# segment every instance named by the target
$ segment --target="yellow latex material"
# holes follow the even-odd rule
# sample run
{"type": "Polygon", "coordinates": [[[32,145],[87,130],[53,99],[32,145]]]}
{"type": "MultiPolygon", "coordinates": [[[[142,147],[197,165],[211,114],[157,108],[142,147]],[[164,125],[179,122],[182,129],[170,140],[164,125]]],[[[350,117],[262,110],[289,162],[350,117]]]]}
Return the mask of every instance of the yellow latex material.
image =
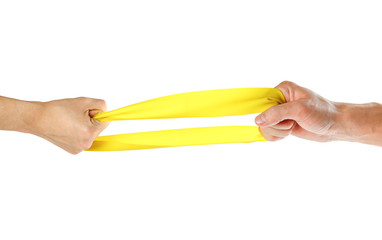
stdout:
{"type": "MultiPolygon", "coordinates": [[[[99,113],[93,117],[100,121],[130,120],[141,119],[158,119],[181,118],[230,116],[250,114],[262,112],[272,106],[285,102],[284,97],[280,90],[273,88],[237,88],[233,89],[225,89],[201,91],[177,94],[157,98],[127,106],[113,111],[99,113]]],[[[88,151],[116,151],[171,147],[197,145],[232,143],[243,143],[259,141],[265,141],[258,128],[254,126],[224,126],[220,127],[205,127],[167,130],[133,133],[105,136],[101,136],[95,139],[92,146],[88,151]]]]}

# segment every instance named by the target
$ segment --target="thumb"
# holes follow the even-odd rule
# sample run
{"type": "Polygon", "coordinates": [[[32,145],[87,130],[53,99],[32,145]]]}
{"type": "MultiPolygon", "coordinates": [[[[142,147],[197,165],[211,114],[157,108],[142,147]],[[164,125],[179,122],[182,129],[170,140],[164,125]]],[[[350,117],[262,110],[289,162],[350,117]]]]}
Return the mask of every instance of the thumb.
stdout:
{"type": "Polygon", "coordinates": [[[261,127],[265,127],[275,125],[278,123],[287,119],[289,119],[297,121],[301,120],[300,118],[302,110],[305,109],[302,103],[303,102],[296,100],[298,101],[294,101],[274,106],[268,109],[256,117],[255,121],[257,125],[261,127]]]}
{"type": "Polygon", "coordinates": [[[104,122],[97,120],[99,119],[94,118],[97,114],[103,112],[102,110],[98,109],[90,109],[88,112],[88,114],[92,123],[98,125],[102,123],[104,122]]]}
{"type": "Polygon", "coordinates": [[[104,112],[102,110],[96,109],[90,109],[89,112],[89,117],[94,118],[95,115],[101,112],[104,112]]]}
{"type": "Polygon", "coordinates": [[[90,111],[89,109],[89,114],[90,120],[94,127],[98,129],[98,134],[104,130],[110,123],[111,122],[103,122],[98,120],[94,118],[97,114],[103,112],[102,110],[96,109],[91,109],[90,111]]]}

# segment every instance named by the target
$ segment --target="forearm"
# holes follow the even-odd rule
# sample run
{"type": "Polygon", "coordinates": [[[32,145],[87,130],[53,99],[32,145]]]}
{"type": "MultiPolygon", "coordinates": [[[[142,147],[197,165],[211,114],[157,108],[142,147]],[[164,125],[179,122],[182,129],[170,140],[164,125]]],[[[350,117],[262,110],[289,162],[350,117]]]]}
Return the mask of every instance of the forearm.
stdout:
{"type": "Polygon", "coordinates": [[[82,98],[63,99],[46,102],[24,101],[0,96],[0,130],[8,130],[34,134],[47,140],[67,151],[73,154],[76,154],[90,147],[97,136],[107,127],[108,123],[95,121],[92,117],[98,112],[106,111],[106,104],[103,100],[80,97],[82,98]]]}
{"type": "Polygon", "coordinates": [[[34,128],[33,124],[38,120],[39,115],[38,113],[42,107],[40,102],[36,102],[24,101],[0,96],[0,130],[4,130],[17,131],[27,133],[34,133],[34,128]]]}
{"type": "Polygon", "coordinates": [[[339,140],[357,142],[375,145],[382,146],[382,105],[377,103],[359,104],[335,103],[339,112],[335,118],[334,131],[334,140],[339,140]]]}

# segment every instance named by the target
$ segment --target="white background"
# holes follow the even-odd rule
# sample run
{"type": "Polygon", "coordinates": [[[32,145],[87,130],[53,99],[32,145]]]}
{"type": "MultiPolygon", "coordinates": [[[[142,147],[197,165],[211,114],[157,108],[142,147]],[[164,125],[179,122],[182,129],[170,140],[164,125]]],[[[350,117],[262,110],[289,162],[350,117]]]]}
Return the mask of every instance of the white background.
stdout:
{"type": "MultiPolygon", "coordinates": [[[[382,148],[346,142],[316,143],[291,137],[275,143],[267,142],[187,147],[119,152],[85,152],[74,156],[35,136],[12,132],[1,131],[0,136],[0,239],[269,239],[382,239],[382,148]]],[[[357,103],[376,101],[382,102],[380,91],[382,76],[382,8],[377,1],[131,1],[4,1],[0,1],[0,94],[8,97],[40,101],[81,96],[106,99],[109,110],[152,98],[189,91],[242,87],[272,87],[287,79],[309,88],[332,100],[357,103]]],[[[233,125],[237,123],[254,124],[252,115],[245,118],[138,121],[112,123],[103,134],[121,133],[198,126],[233,125]]]]}

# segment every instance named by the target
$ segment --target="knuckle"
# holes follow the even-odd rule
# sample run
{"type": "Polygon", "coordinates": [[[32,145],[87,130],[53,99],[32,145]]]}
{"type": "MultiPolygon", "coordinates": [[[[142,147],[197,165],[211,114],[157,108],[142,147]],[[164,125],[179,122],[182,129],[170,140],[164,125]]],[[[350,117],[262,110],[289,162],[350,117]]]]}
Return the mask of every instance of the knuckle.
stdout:
{"type": "Polygon", "coordinates": [[[106,105],[106,101],[102,99],[99,99],[100,104],[105,105],[106,105]]]}
{"type": "Polygon", "coordinates": [[[287,130],[291,130],[294,125],[294,121],[288,121],[286,124],[285,129],[287,130]]]}
{"type": "Polygon", "coordinates": [[[88,139],[84,140],[83,140],[80,142],[78,147],[82,150],[80,151],[85,150],[86,150],[90,148],[92,144],[92,141],[88,139]]]}
{"type": "Polygon", "coordinates": [[[90,141],[84,144],[82,149],[85,150],[89,149],[92,145],[92,141],[90,141]]]}
{"type": "Polygon", "coordinates": [[[267,136],[266,138],[267,140],[273,142],[278,141],[282,139],[283,139],[283,137],[275,136],[267,136]]]}
{"type": "Polygon", "coordinates": [[[106,107],[107,105],[105,100],[101,99],[99,100],[98,100],[101,107],[106,109],[106,107]]]}
{"type": "Polygon", "coordinates": [[[290,130],[274,130],[274,133],[272,135],[279,138],[284,138],[288,136],[289,134],[290,136],[290,130]]]}
{"type": "Polygon", "coordinates": [[[307,104],[302,104],[300,110],[301,114],[305,116],[309,113],[310,109],[309,105],[307,104]]]}
{"type": "Polygon", "coordinates": [[[284,120],[278,123],[279,124],[274,125],[274,128],[279,129],[290,129],[293,125],[293,121],[291,120],[284,120]]]}
{"type": "Polygon", "coordinates": [[[284,130],[282,133],[282,137],[286,137],[290,135],[292,131],[290,130],[284,130]]]}
{"type": "Polygon", "coordinates": [[[69,150],[66,151],[73,155],[76,155],[80,153],[81,152],[83,151],[77,146],[69,150]]]}
{"type": "Polygon", "coordinates": [[[95,129],[90,127],[85,127],[87,128],[82,129],[81,135],[80,135],[78,144],[77,145],[81,150],[85,150],[90,148],[93,142],[97,135],[97,133],[95,129]]]}
{"type": "Polygon", "coordinates": [[[380,103],[376,102],[372,102],[368,104],[372,107],[379,107],[382,105],[380,103]]]}
{"type": "Polygon", "coordinates": [[[70,152],[72,155],[76,155],[80,153],[82,151],[80,150],[75,150],[70,152]]]}
{"type": "Polygon", "coordinates": [[[89,131],[88,135],[88,139],[90,139],[92,141],[97,137],[99,133],[97,129],[95,128],[91,128],[89,131]]]}
{"type": "Polygon", "coordinates": [[[260,128],[260,131],[261,133],[267,141],[271,141],[272,142],[277,141],[283,138],[284,137],[279,136],[279,131],[275,130],[274,129],[269,127],[264,127],[266,128],[260,128]]]}
{"type": "Polygon", "coordinates": [[[309,114],[310,109],[309,105],[306,101],[302,101],[302,100],[300,101],[296,101],[296,106],[298,113],[299,118],[302,118],[309,114]]]}
{"type": "Polygon", "coordinates": [[[297,85],[293,82],[288,80],[285,80],[281,82],[280,85],[289,86],[293,86],[297,85]]]}
{"type": "Polygon", "coordinates": [[[89,102],[89,98],[85,97],[77,97],[79,98],[75,98],[81,103],[88,103],[89,102]]]}

